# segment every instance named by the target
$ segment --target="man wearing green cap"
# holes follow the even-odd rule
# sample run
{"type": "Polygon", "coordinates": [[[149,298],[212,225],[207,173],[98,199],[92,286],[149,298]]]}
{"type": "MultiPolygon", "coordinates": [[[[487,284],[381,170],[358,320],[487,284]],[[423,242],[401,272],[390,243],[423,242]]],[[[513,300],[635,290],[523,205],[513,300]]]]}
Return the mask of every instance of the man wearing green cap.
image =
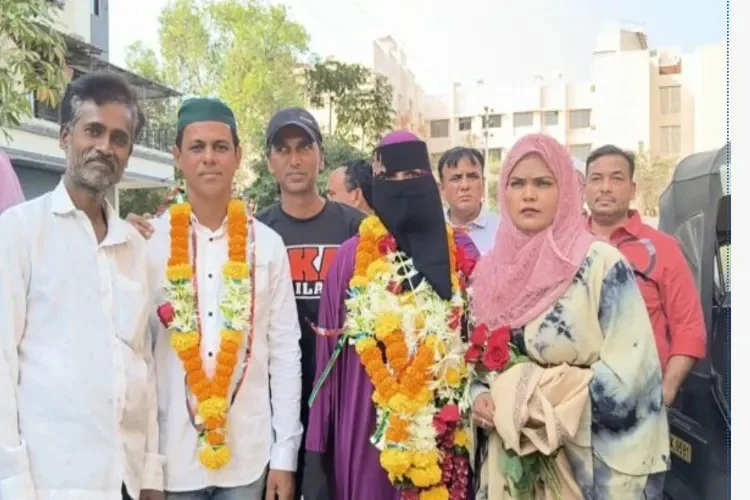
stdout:
{"type": "Polygon", "coordinates": [[[148,240],[150,281],[156,298],[152,315],[159,404],[160,450],[166,456],[165,485],[168,499],[261,500],[266,489],[266,498],[292,499],[294,491],[294,476],[302,434],[300,415],[301,372],[299,339],[300,335],[289,265],[281,238],[270,228],[247,214],[244,202],[232,198],[232,180],[242,158],[234,115],[224,103],[214,99],[198,98],[185,101],[178,113],[178,129],[173,154],[176,165],[185,177],[187,201],[180,195],[165,213],[152,220],[153,232],[148,240]]]}

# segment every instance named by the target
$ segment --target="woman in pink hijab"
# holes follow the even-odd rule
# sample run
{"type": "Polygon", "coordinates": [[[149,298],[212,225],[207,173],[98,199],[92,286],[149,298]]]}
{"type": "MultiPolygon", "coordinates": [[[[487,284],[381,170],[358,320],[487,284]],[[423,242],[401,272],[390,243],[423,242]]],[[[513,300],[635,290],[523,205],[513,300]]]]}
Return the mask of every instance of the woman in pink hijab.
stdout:
{"type": "MultiPolygon", "coordinates": [[[[472,301],[475,326],[486,326],[490,339],[500,331],[528,361],[505,372],[500,369],[477,381],[472,388],[474,420],[483,430],[478,453],[478,498],[513,499],[514,479],[497,462],[502,450],[514,450],[522,455],[533,448],[547,455],[559,450],[554,463],[562,483],[563,499],[615,499],[660,498],[670,453],[666,410],[662,402],[661,371],[648,314],[630,267],[618,250],[587,232],[581,214],[582,187],[569,154],[555,139],[544,135],[528,135],[517,142],[509,152],[497,187],[501,219],[493,250],[478,262],[472,286],[472,301]]],[[[531,498],[551,498],[549,485],[541,485],[531,498]]]]}
{"type": "Polygon", "coordinates": [[[9,159],[4,152],[0,149],[0,215],[7,209],[14,205],[25,201],[21,186],[9,159]]]}

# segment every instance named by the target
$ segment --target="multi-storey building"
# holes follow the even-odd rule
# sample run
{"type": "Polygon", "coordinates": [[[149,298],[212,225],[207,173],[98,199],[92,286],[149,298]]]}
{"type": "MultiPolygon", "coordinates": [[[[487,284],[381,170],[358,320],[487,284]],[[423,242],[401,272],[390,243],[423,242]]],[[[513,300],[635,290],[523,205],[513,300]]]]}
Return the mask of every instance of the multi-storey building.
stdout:
{"type": "Polygon", "coordinates": [[[428,121],[428,145],[434,157],[455,145],[470,145],[487,152],[490,166],[498,164],[509,147],[522,136],[534,132],[542,132],[553,136],[566,145],[574,156],[584,159],[593,148],[610,142],[633,150],[643,149],[658,157],[682,157],[693,152],[722,147],[726,141],[726,44],[698,47],[693,53],[683,54],[676,50],[649,49],[644,31],[618,27],[601,32],[592,57],[590,82],[567,83],[560,74],[553,79],[541,77],[527,87],[511,87],[479,81],[468,84],[456,83],[447,95],[434,95],[425,97],[425,114],[428,121]]]}
{"type": "MultiPolygon", "coordinates": [[[[124,76],[136,90],[142,99],[163,99],[179,96],[176,91],[108,63],[109,35],[108,0],[49,0],[58,7],[58,16],[54,27],[62,34],[67,46],[65,73],[72,79],[89,72],[99,70],[116,72],[124,76]]],[[[27,198],[32,198],[51,190],[57,185],[65,168],[65,156],[58,143],[59,132],[58,111],[43,104],[30,95],[33,106],[33,117],[17,128],[8,129],[10,140],[0,133],[0,146],[10,158],[27,198]]],[[[134,149],[122,182],[110,192],[108,197],[114,206],[118,207],[118,194],[121,189],[165,186],[172,182],[174,169],[170,149],[175,137],[175,127],[149,126],[147,123],[134,149]]]]}

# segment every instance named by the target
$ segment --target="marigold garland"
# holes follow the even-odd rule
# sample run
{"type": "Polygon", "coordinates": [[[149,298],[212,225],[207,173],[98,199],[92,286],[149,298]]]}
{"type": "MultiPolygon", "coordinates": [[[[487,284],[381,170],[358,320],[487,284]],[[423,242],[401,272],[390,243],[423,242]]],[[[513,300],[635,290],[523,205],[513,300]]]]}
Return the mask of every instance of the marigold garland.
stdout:
{"type": "Polygon", "coordinates": [[[380,452],[380,462],[393,484],[401,490],[403,498],[426,500],[449,499],[451,491],[465,491],[466,477],[457,479],[443,472],[444,462],[452,456],[468,457],[469,440],[468,427],[468,371],[464,358],[465,346],[461,339],[460,321],[454,321],[463,315],[466,301],[465,279],[461,279],[453,230],[447,226],[451,268],[452,300],[444,301],[426,283],[411,291],[402,292],[403,271],[413,270],[413,265],[407,256],[397,251],[395,242],[377,216],[370,216],[361,223],[353,276],[349,284],[353,294],[347,301],[347,331],[363,366],[374,387],[372,398],[378,412],[377,431],[373,439],[380,452]],[[451,404],[460,408],[459,420],[441,432],[436,429],[434,422],[442,410],[451,404]]]}
{"type": "Polygon", "coordinates": [[[174,318],[169,325],[171,345],[182,362],[186,375],[187,386],[198,401],[197,411],[202,427],[199,437],[200,447],[198,454],[200,462],[208,469],[218,469],[226,465],[231,459],[231,453],[226,442],[226,430],[227,416],[230,406],[229,389],[238,361],[238,352],[247,332],[249,345],[252,341],[251,319],[252,287],[247,259],[248,221],[244,204],[239,200],[229,202],[227,224],[229,261],[223,266],[224,296],[219,307],[224,318],[225,327],[221,332],[220,348],[216,360],[215,374],[209,379],[204,369],[200,352],[201,335],[194,272],[189,256],[191,208],[188,203],[178,203],[170,206],[170,256],[166,273],[167,280],[166,291],[169,302],[174,309],[174,318]]]}

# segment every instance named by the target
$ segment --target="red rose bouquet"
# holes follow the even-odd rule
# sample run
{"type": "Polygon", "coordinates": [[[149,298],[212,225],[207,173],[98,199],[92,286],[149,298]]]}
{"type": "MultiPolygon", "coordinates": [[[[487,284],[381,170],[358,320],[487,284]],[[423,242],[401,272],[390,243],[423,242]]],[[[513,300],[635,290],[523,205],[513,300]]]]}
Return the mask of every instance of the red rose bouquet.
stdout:
{"type": "MultiPolygon", "coordinates": [[[[507,325],[491,330],[483,323],[473,328],[470,339],[470,345],[465,354],[465,360],[475,374],[475,379],[487,384],[514,365],[532,361],[511,342],[511,329],[507,325]]],[[[543,484],[547,486],[555,498],[560,498],[561,484],[554,467],[555,455],[546,455],[538,451],[527,455],[521,456],[501,445],[500,467],[510,486],[514,497],[520,500],[534,500],[538,484],[543,484]]]]}

